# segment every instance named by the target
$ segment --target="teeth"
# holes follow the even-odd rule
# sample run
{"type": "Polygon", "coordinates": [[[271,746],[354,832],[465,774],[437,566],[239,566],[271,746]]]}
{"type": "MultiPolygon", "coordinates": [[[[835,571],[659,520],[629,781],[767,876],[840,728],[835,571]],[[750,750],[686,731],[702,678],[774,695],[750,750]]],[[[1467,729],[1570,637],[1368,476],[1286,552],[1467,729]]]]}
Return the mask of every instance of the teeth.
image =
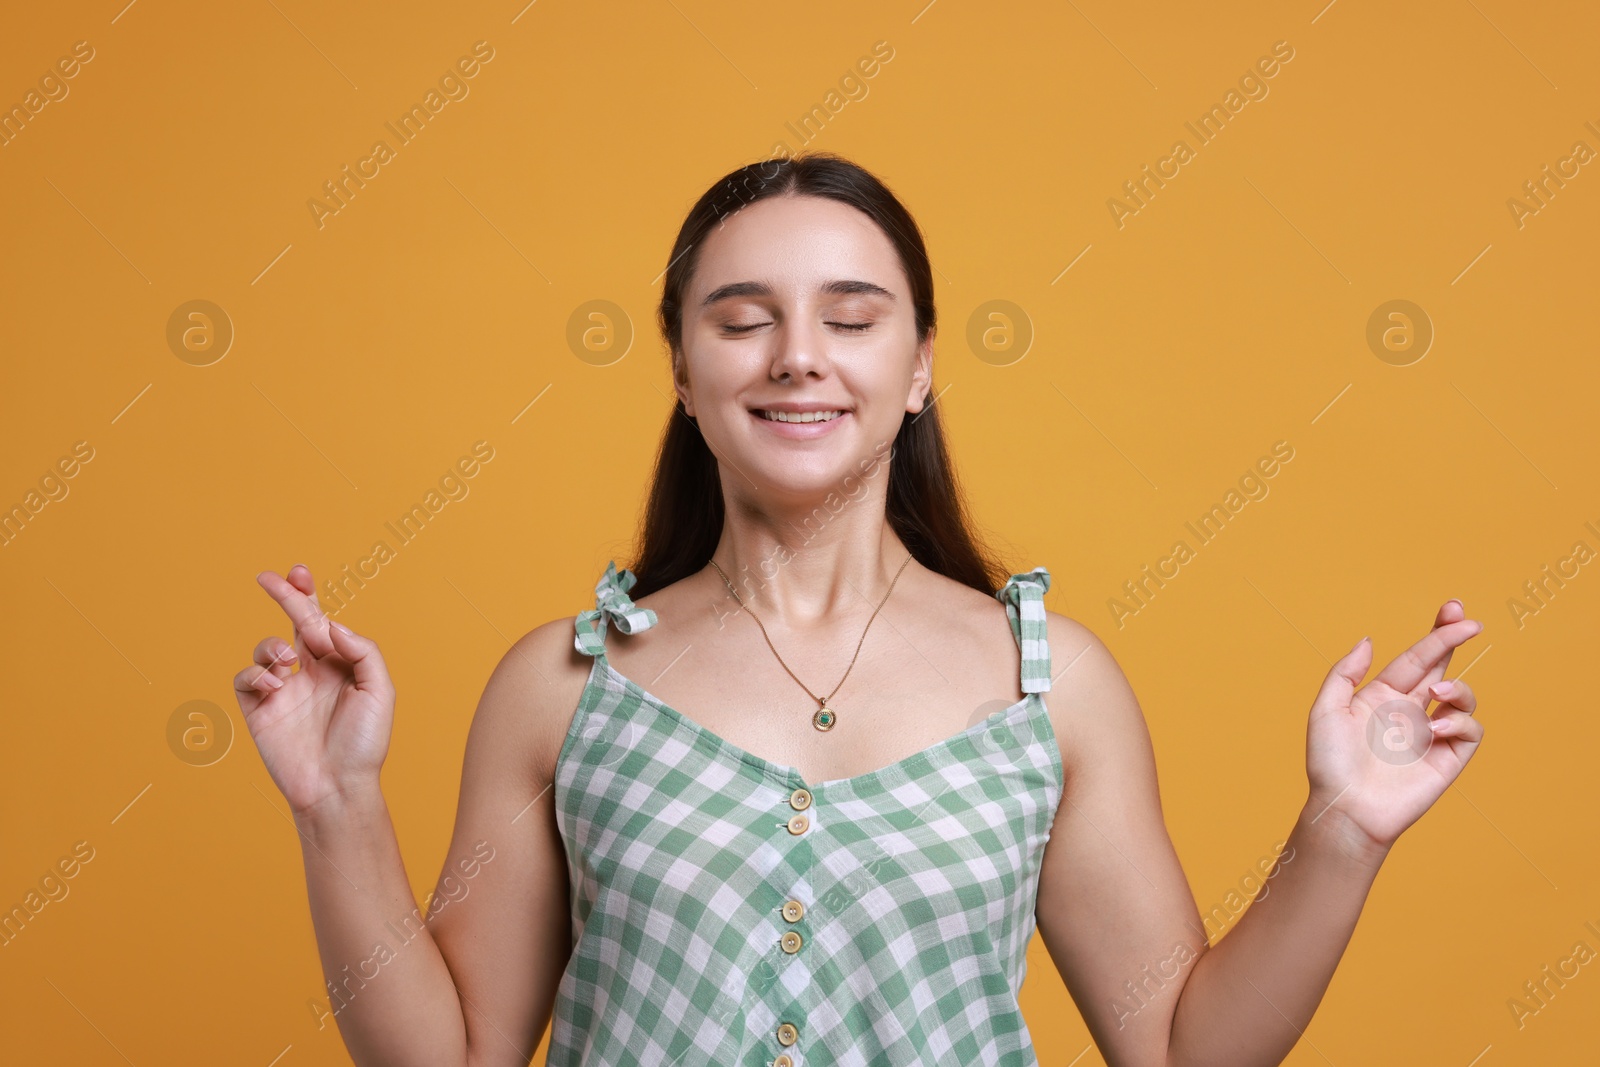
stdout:
{"type": "Polygon", "coordinates": [[[841,415],[842,411],[829,411],[794,413],[787,412],[762,411],[764,418],[772,421],[795,422],[805,422],[828,421],[841,415]]]}

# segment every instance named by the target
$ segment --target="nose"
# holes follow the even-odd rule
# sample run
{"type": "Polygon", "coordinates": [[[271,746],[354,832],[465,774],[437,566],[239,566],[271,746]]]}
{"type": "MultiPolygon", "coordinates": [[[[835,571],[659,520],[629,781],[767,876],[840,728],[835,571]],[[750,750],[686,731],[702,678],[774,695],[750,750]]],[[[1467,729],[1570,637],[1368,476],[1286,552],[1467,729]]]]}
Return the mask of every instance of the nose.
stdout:
{"type": "Polygon", "coordinates": [[[820,324],[806,321],[803,316],[790,316],[774,334],[774,345],[769,373],[773,379],[791,383],[811,377],[826,376],[828,364],[826,346],[827,340],[820,324]]]}

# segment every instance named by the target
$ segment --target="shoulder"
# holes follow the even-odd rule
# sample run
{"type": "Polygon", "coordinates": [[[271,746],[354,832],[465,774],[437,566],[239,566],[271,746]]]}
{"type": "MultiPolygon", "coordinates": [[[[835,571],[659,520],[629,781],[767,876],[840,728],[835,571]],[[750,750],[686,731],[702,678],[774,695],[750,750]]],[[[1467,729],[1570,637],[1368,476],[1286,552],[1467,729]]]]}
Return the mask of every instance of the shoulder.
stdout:
{"type": "Polygon", "coordinates": [[[997,595],[976,588],[938,572],[923,569],[909,585],[903,579],[901,586],[885,604],[884,613],[906,641],[923,652],[925,658],[960,669],[966,665],[985,687],[1000,686],[1002,691],[1015,692],[1019,650],[1007,618],[1006,606],[997,595]]]}
{"type": "Polygon", "coordinates": [[[595,660],[574,648],[575,616],[554,619],[533,629],[511,645],[501,657],[487,681],[472,723],[470,744],[497,750],[524,768],[541,787],[552,780],[556,758],[565,739],[595,660]]]}
{"type": "Polygon", "coordinates": [[[1050,647],[1052,684],[1045,697],[1069,780],[1077,773],[1093,767],[1114,774],[1131,760],[1142,763],[1151,746],[1143,713],[1129,681],[1110,649],[1090,628],[1066,615],[1047,610],[1047,636],[1050,647]]]}
{"type": "Polygon", "coordinates": [[[1108,648],[1090,628],[1065,614],[1046,609],[1047,635],[1050,647],[1052,676],[1067,674],[1055,679],[1050,692],[1053,697],[1072,673],[1077,673],[1076,681],[1081,681],[1087,676],[1096,673],[1096,664],[1102,670],[1108,666],[1115,668],[1116,664],[1108,648]],[[1078,668],[1086,657],[1091,662],[1083,671],[1078,668]]]}

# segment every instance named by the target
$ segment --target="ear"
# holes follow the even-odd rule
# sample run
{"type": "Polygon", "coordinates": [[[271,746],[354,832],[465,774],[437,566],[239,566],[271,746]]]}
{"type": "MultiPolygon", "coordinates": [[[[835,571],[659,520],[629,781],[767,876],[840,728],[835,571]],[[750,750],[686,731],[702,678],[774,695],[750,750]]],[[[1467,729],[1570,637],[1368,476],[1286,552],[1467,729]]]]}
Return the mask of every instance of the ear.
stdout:
{"type": "Polygon", "coordinates": [[[693,403],[688,380],[686,363],[680,350],[675,349],[671,355],[671,365],[675,392],[684,405],[685,412],[689,417],[694,417],[693,403]]]}
{"type": "Polygon", "coordinates": [[[930,330],[928,335],[918,346],[915,358],[911,388],[907,401],[906,412],[914,414],[924,410],[924,400],[931,387],[933,355],[934,331],[930,330]]]}

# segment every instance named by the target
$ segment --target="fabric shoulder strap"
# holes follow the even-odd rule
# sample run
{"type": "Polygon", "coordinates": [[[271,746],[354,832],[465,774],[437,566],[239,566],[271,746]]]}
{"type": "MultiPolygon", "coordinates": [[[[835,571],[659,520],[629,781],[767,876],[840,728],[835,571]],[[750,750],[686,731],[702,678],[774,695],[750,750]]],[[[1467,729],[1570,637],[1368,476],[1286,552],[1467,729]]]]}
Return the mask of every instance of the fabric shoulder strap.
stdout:
{"type": "Polygon", "coordinates": [[[637,581],[636,575],[625,567],[619,572],[613,559],[595,586],[596,606],[576,615],[574,647],[583,654],[604,658],[605,650],[604,644],[608,620],[614,622],[620,631],[630,635],[649,628],[658,621],[654,610],[636,606],[626,593],[637,581]]]}
{"type": "Polygon", "coordinates": [[[1049,691],[1051,683],[1050,649],[1047,638],[1047,618],[1043,598],[1050,585],[1050,574],[1044,566],[1037,566],[1030,572],[1014,574],[995,595],[1003,603],[1021,654],[1021,689],[1026,693],[1049,691]]]}

